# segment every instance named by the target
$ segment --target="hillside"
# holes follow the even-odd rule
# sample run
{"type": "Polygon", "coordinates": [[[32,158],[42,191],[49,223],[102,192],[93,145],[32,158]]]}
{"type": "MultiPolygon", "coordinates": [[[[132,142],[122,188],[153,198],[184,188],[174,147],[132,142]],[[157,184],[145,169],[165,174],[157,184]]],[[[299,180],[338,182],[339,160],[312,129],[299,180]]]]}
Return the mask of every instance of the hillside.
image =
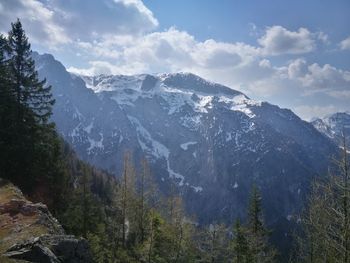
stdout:
{"type": "Polygon", "coordinates": [[[47,206],[41,203],[33,203],[27,200],[19,189],[12,184],[0,178],[0,262],[22,262],[21,260],[28,262],[39,262],[43,263],[50,262],[92,262],[92,257],[86,240],[77,238],[71,235],[66,235],[64,230],[58,221],[51,214],[48,210],[47,206]]]}
{"type": "Polygon", "coordinates": [[[136,164],[144,155],[148,159],[162,191],[167,192],[172,181],[176,183],[185,200],[188,212],[196,215],[200,222],[207,223],[222,219],[229,221],[245,216],[249,190],[254,181],[259,186],[266,201],[265,207],[268,221],[272,223],[298,213],[312,177],[326,172],[330,156],[336,152],[336,146],[315,129],[312,125],[302,120],[291,111],[265,102],[254,101],[242,93],[221,85],[207,81],[195,75],[187,73],[125,76],[114,76],[100,75],[93,78],[69,74],[61,63],[48,54],[40,55],[36,53],[34,57],[40,77],[46,77],[49,84],[54,85],[53,93],[56,100],[53,117],[61,134],[73,147],[81,158],[118,176],[121,172],[123,155],[128,150],[132,151],[136,164]]]}

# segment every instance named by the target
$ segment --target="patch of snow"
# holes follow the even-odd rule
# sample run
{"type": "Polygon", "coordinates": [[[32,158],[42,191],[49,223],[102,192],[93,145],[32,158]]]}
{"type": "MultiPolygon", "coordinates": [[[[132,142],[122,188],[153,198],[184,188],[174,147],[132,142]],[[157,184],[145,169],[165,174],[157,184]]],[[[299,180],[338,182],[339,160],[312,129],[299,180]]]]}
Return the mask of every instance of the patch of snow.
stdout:
{"type": "Polygon", "coordinates": [[[186,151],[188,150],[188,146],[197,144],[197,142],[195,141],[189,141],[191,142],[184,143],[180,145],[181,148],[186,151]]]}
{"type": "Polygon", "coordinates": [[[226,132],[226,142],[227,142],[232,140],[232,136],[231,132],[226,132]]]}
{"type": "Polygon", "coordinates": [[[81,123],[79,123],[69,134],[69,135],[72,139],[72,141],[73,143],[78,141],[80,126],[81,128],[81,123]]]}
{"type": "Polygon", "coordinates": [[[196,193],[204,191],[202,190],[204,189],[200,186],[191,186],[191,187],[196,193]]]}
{"type": "Polygon", "coordinates": [[[75,108],[75,112],[73,114],[73,119],[75,119],[82,120],[83,118],[83,116],[80,112],[76,106],[75,108]]]}
{"type": "Polygon", "coordinates": [[[91,123],[87,126],[84,128],[84,132],[85,131],[89,134],[90,134],[93,127],[94,123],[92,120],[91,123]]]}
{"type": "Polygon", "coordinates": [[[241,94],[233,97],[225,96],[220,96],[219,98],[219,102],[222,102],[229,106],[230,109],[234,111],[238,111],[242,112],[247,116],[250,118],[254,118],[256,115],[254,114],[249,106],[261,106],[261,102],[258,102],[250,99],[245,96],[246,95],[241,94]]]}
{"type": "Polygon", "coordinates": [[[200,99],[199,102],[194,104],[196,111],[203,113],[208,113],[208,112],[206,108],[212,108],[212,104],[213,96],[199,96],[200,99]]]}
{"type": "Polygon", "coordinates": [[[103,150],[104,148],[103,144],[104,136],[103,138],[103,133],[100,132],[99,134],[101,138],[99,141],[97,141],[88,137],[88,140],[90,144],[90,146],[87,150],[88,153],[91,154],[92,150],[96,148],[101,149],[103,150]]]}
{"type": "Polygon", "coordinates": [[[134,124],[137,132],[138,141],[141,147],[145,152],[149,152],[150,153],[157,158],[160,159],[164,158],[166,160],[167,168],[169,175],[170,178],[180,179],[179,186],[183,186],[184,184],[184,180],[185,180],[184,176],[176,172],[172,169],[171,170],[169,158],[170,152],[168,148],[159,142],[153,139],[151,135],[142,125],[137,118],[136,118],[132,116],[128,115],[129,120],[134,124]]]}
{"type": "Polygon", "coordinates": [[[121,134],[119,138],[119,145],[123,140],[124,138],[122,134],[121,134]]]}

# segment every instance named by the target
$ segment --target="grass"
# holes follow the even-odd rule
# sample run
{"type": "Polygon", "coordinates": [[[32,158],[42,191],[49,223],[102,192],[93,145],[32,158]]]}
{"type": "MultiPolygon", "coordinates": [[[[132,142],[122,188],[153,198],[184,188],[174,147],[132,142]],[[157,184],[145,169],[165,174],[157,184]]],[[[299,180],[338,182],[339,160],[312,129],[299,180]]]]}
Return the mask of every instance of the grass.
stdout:
{"type": "Polygon", "coordinates": [[[4,204],[8,202],[12,199],[17,199],[24,200],[24,196],[21,193],[18,188],[16,188],[13,184],[9,183],[4,180],[0,178],[0,204],[4,204]]]}
{"type": "MultiPolygon", "coordinates": [[[[35,214],[30,216],[26,216],[20,213],[14,215],[10,215],[6,213],[7,214],[0,214],[0,255],[2,255],[9,248],[16,243],[22,242],[30,238],[37,237],[49,233],[49,229],[45,225],[36,224],[39,218],[39,214],[35,214]]],[[[12,184],[0,179],[0,205],[3,205],[9,202],[13,199],[22,200],[26,200],[20,191],[12,184]]],[[[16,261],[10,260],[0,256],[0,263],[1,262],[25,262],[23,261],[16,261]]]]}

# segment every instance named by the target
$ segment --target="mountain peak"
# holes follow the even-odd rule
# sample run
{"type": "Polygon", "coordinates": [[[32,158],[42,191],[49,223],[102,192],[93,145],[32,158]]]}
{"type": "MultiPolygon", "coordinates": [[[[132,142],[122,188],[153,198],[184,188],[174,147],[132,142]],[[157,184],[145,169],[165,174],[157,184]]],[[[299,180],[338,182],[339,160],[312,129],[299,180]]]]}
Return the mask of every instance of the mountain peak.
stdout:
{"type": "Polygon", "coordinates": [[[350,138],[350,113],[348,112],[337,112],[320,119],[316,119],[311,122],[314,126],[317,129],[322,133],[333,140],[338,144],[342,144],[342,140],[341,139],[344,134],[347,139],[348,142],[350,138]]]}

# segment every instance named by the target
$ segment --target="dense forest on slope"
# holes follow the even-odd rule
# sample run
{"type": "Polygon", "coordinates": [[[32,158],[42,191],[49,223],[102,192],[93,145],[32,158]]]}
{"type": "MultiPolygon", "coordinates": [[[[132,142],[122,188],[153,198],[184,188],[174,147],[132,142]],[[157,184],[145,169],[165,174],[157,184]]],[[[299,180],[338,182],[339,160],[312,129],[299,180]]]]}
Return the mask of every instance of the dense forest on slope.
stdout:
{"type": "MultiPolygon", "coordinates": [[[[132,153],[125,153],[122,172],[118,180],[107,172],[101,171],[79,160],[68,144],[59,137],[50,118],[54,102],[51,92],[51,87],[45,84],[45,80],[39,80],[31,54],[30,45],[19,20],[14,23],[7,37],[0,35],[0,176],[12,182],[19,187],[29,199],[47,204],[50,210],[59,220],[67,232],[88,239],[95,262],[273,262],[278,260],[278,253],[269,243],[270,232],[264,224],[261,196],[258,189],[252,186],[246,222],[242,223],[238,220],[233,227],[218,223],[207,226],[198,226],[195,216],[186,215],[182,204],[182,200],[175,187],[171,187],[170,191],[165,197],[159,192],[146,159],[136,166],[132,160],[132,153]]],[[[301,234],[296,243],[295,256],[291,261],[304,262],[316,262],[327,257],[328,262],[350,262],[350,233],[348,169],[345,141],[343,158],[339,163],[340,168],[335,176],[331,175],[315,185],[307,212],[300,220],[301,234]]]]}

